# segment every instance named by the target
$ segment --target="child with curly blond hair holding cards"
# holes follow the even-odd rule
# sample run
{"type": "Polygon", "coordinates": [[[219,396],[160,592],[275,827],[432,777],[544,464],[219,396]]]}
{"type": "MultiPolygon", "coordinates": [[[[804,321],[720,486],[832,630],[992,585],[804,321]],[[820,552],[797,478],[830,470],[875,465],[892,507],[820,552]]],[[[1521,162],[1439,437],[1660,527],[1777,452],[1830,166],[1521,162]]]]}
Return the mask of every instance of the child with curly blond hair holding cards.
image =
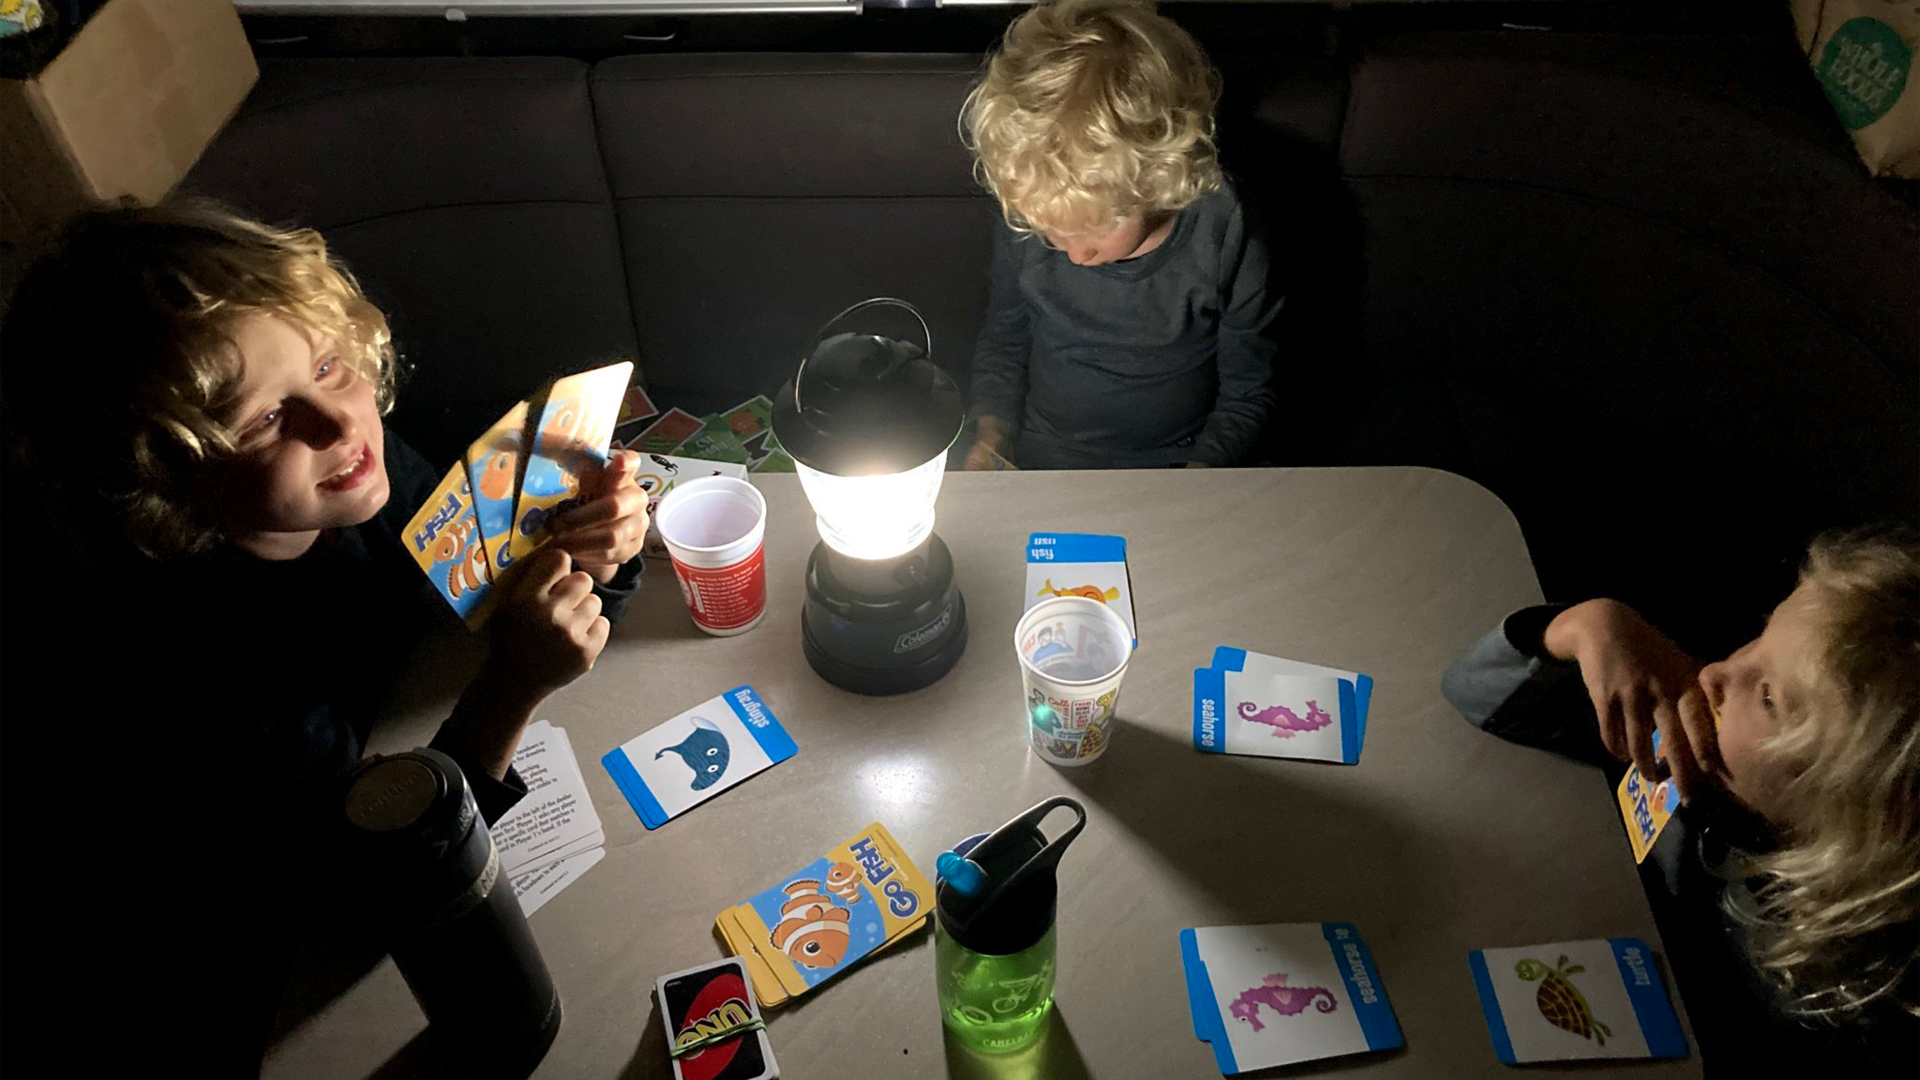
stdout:
{"type": "MultiPolygon", "coordinates": [[[[400,541],[403,528],[440,476],[382,421],[394,400],[396,358],[386,321],[312,230],[271,228],[205,203],[97,211],[76,222],[30,269],[12,298],[0,342],[13,528],[19,536],[33,501],[36,548],[15,547],[7,564],[7,660],[42,685],[85,690],[42,725],[25,724],[18,696],[8,710],[10,747],[44,729],[63,758],[92,745],[104,784],[78,786],[77,815],[67,843],[106,846],[102,859],[41,876],[41,924],[11,909],[7,923],[65,951],[43,969],[10,948],[10,977],[32,969],[43,983],[35,999],[81,1017],[91,995],[129,1009],[103,1020],[147,1061],[190,1060],[215,1076],[257,1069],[298,919],[328,872],[321,852],[338,779],[360,759],[385,679],[431,619],[447,613],[400,541]],[[140,902],[114,899],[135,882],[140,902]]],[[[638,579],[647,501],[619,459],[583,483],[590,501],[556,522],[550,543],[501,584],[488,655],[431,742],[459,764],[489,822],[526,792],[509,763],[535,708],[591,668],[638,579]]],[[[9,797],[47,787],[20,770],[9,797]]]]}

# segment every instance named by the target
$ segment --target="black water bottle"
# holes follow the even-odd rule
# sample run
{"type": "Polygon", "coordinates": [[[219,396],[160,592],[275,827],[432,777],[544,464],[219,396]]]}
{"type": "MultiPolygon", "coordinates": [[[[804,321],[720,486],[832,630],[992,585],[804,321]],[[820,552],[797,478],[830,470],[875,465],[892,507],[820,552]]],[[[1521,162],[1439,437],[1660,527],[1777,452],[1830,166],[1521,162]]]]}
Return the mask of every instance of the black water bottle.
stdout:
{"type": "Polygon", "coordinates": [[[558,1032],[562,1018],[558,995],[464,775],[451,758],[428,748],[369,760],[348,778],[343,805],[350,853],[397,966],[429,1021],[431,1038],[471,1076],[524,1078],[541,1062],[558,1032]]]}

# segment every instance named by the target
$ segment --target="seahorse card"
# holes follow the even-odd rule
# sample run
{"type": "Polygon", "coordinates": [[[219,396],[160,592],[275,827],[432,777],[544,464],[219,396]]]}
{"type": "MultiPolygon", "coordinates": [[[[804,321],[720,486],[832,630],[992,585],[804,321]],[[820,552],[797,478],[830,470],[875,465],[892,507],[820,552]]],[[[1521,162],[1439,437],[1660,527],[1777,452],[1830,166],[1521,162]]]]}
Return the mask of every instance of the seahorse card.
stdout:
{"type": "Polygon", "coordinates": [[[546,540],[548,520],[568,510],[579,500],[580,476],[606,462],[622,398],[632,374],[633,364],[628,361],[560,378],[539,401],[538,421],[525,438],[530,448],[516,499],[507,562],[523,560],[546,540]]]}
{"type": "Polygon", "coordinates": [[[744,902],[721,912],[715,926],[726,945],[745,960],[756,991],[770,1008],[810,990],[924,926],[933,907],[933,889],[886,828],[877,821],[744,902]]]}
{"type": "Polygon", "coordinates": [[[1665,989],[1652,950],[1641,939],[1625,937],[1475,951],[1469,957],[1469,966],[1497,1057],[1506,1064],[1601,1058],[1673,1058],[1687,1055],[1687,1041],[1665,989]]]}
{"type": "Polygon", "coordinates": [[[493,580],[476,513],[468,472],[463,464],[455,465],[409,522],[402,537],[406,547],[435,588],[470,626],[479,626],[492,608],[486,601],[493,580]]]}
{"type": "Polygon", "coordinates": [[[1364,746],[1368,715],[1374,680],[1366,674],[1251,651],[1233,646],[1222,645],[1215,648],[1211,666],[1222,670],[1244,672],[1250,675],[1310,675],[1325,676],[1354,683],[1357,732],[1360,742],[1364,746]]]}
{"type": "Polygon", "coordinates": [[[1361,750],[1360,724],[1355,682],[1327,675],[1265,674],[1209,668],[1195,669],[1192,729],[1194,747],[1204,752],[1287,758],[1356,764],[1361,750]]]}
{"type": "Polygon", "coordinates": [[[1193,928],[1180,931],[1179,943],[1195,1037],[1210,1045],[1221,1073],[1229,1075],[1304,1061],[1401,1047],[1403,1038],[1370,951],[1353,923],[1332,922],[1193,928]]]}
{"type": "Polygon", "coordinates": [[[601,762],[649,830],[797,753],[793,739],[751,686],[739,686],[681,713],[639,735],[604,755],[601,762]]]}

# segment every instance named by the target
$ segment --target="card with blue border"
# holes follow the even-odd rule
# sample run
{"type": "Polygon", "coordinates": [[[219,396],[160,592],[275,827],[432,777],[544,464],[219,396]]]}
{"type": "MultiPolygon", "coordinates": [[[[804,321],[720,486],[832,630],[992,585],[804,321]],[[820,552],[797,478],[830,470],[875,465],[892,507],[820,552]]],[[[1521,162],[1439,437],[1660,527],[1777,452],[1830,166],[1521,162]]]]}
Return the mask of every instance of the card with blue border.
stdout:
{"type": "Polygon", "coordinates": [[[1469,965],[1497,1058],[1508,1065],[1581,1059],[1676,1058],[1687,1056],[1687,1042],[1661,979],[1652,950],[1641,939],[1621,937],[1521,947],[1478,950],[1469,955],[1469,965]]]}
{"type": "Polygon", "coordinates": [[[751,686],[740,686],[689,709],[602,756],[602,763],[648,829],[656,829],[675,816],[797,753],[795,742],[751,686]]]}
{"type": "Polygon", "coordinates": [[[1229,1075],[1317,1059],[1399,1048],[1405,1042],[1369,950],[1353,923],[1331,922],[1184,929],[1178,934],[1190,1010],[1196,1037],[1209,1044],[1222,1075],[1229,1075]]]}
{"type": "Polygon", "coordinates": [[[1193,746],[1204,752],[1292,758],[1357,765],[1363,746],[1372,681],[1368,676],[1221,646],[1215,653],[1213,667],[1195,669],[1192,721],[1193,746]]]}
{"type": "Polygon", "coordinates": [[[1114,535],[1035,532],[1028,537],[1026,552],[1027,573],[1024,611],[1046,600],[1066,596],[1079,596],[1105,603],[1121,616],[1138,646],[1138,630],[1127,563],[1127,540],[1114,535]]]}

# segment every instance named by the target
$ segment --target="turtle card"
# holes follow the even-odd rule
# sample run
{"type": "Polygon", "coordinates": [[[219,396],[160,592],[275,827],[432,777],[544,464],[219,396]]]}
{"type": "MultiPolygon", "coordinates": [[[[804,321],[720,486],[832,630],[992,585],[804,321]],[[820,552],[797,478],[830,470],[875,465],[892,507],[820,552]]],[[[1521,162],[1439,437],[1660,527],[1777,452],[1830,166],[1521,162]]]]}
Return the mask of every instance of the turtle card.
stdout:
{"type": "Polygon", "coordinates": [[[772,1080],[778,1072],[758,1004],[742,961],[736,956],[726,960],[681,971],[660,978],[655,985],[675,1080],[772,1080]]]}
{"type": "Polygon", "coordinates": [[[628,361],[557,379],[541,402],[538,421],[527,440],[530,446],[514,508],[514,526],[510,533],[508,561],[518,561],[535,551],[546,538],[548,519],[563,514],[580,500],[580,476],[606,464],[618,411],[634,367],[628,361]]]}
{"type": "Polygon", "coordinates": [[[1355,681],[1326,675],[1266,674],[1204,668],[1195,670],[1192,728],[1194,746],[1204,752],[1292,758],[1356,765],[1362,747],[1355,681]]]}
{"type": "Polygon", "coordinates": [[[1370,952],[1355,926],[1349,923],[1329,922],[1182,929],[1179,940],[1191,1016],[1197,1038],[1210,1045],[1221,1073],[1229,1075],[1298,1062],[1401,1047],[1403,1038],[1370,952]]]}
{"type": "Polygon", "coordinates": [[[1602,1058],[1684,1058],[1688,1046],[1657,969],[1652,950],[1638,938],[1612,938],[1472,952],[1469,964],[1497,1057],[1506,1064],[1602,1058]]]}
{"type": "Polygon", "coordinates": [[[492,576],[475,509],[471,486],[465,464],[457,464],[448,472],[429,499],[409,521],[402,537],[408,550],[437,591],[470,626],[479,626],[492,607],[485,602],[491,588],[492,576]]]}
{"type": "Polygon", "coordinates": [[[1138,646],[1138,634],[1126,557],[1125,537],[1092,534],[1032,533],[1026,547],[1027,575],[1023,612],[1052,597],[1081,596],[1108,604],[1120,614],[1138,646]]]}
{"type": "Polygon", "coordinates": [[[926,924],[933,900],[932,888],[884,826],[876,822],[746,901],[722,912],[716,919],[716,931],[743,959],[761,997],[771,1008],[808,991],[926,924]]]}
{"type": "Polygon", "coordinates": [[[740,686],[679,714],[602,756],[602,763],[649,830],[797,753],[795,743],[751,686],[740,686]]]}

